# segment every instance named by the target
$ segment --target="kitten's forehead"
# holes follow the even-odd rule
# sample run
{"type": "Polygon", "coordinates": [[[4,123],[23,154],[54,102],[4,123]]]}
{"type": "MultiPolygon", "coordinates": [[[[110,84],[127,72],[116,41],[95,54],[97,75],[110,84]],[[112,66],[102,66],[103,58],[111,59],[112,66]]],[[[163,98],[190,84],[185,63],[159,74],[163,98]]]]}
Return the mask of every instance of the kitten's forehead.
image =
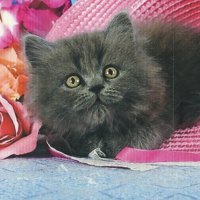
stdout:
{"type": "Polygon", "coordinates": [[[88,34],[84,34],[70,38],[71,39],[66,39],[61,42],[60,42],[58,47],[62,53],[62,56],[66,56],[68,59],[73,65],[73,66],[82,72],[86,71],[86,73],[94,71],[100,67],[103,54],[105,46],[104,45],[104,40],[105,36],[104,36],[103,32],[96,32],[94,33],[88,34]]]}

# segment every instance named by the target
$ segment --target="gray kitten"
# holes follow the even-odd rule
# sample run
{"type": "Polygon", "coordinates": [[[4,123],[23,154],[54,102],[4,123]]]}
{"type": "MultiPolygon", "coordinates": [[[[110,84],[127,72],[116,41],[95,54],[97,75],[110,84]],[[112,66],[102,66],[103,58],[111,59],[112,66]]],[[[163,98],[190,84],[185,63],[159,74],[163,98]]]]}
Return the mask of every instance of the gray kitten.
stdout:
{"type": "Polygon", "coordinates": [[[29,73],[30,77],[26,99],[27,104],[31,112],[42,120],[46,127],[50,130],[49,141],[60,150],[71,155],[80,156],[87,156],[93,149],[100,148],[106,157],[114,157],[123,147],[128,146],[145,149],[157,149],[163,141],[170,136],[174,129],[185,122],[193,122],[198,118],[200,110],[200,35],[191,30],[171,24],[167,25],[161,23],[133,25],[127,13],[121,13],[114,17],[105,30],[77,35],[71,38],[66,38],[53,42],[48,42],[37,36],[26,36],[24,43],[24,50],[29,66],[29,73]]]}

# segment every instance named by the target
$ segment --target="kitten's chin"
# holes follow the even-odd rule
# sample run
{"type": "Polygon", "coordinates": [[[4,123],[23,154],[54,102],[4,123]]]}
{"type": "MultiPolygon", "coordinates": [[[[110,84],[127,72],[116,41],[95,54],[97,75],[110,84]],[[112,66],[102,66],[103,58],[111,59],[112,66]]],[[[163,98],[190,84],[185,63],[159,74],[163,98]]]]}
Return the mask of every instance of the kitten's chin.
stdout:
{"type": "Polygon", "coordinates": [[[91,113],[90,122],[91,128],[95,128],[95,127],[100,125],[104,123],[109,114],[107,109],[105,105],[99,103],[95,103],[91,109],[91,113]]]}

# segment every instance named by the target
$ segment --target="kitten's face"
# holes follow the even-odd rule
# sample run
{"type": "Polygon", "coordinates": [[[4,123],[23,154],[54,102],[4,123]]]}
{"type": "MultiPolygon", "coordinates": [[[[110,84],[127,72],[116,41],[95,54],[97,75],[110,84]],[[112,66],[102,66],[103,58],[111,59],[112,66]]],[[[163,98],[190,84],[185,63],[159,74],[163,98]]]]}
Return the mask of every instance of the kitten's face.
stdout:
{"type": "Polygon", "coordinates": [[[119,20],[119,15],[113,20],[105,31],[85,34],[68,39],[64,39],[53,43],[46,42],[40,38],[33,36],[26,37],[25,51],[27,58],[31,66],[30,73],[29,93],[31,101],[38,107],[39,116],[48,124],[56,128],[64,131],[72,129],[84,129],[90,130],[95,128],[104,123],[111,124],[115,116],[122,114],[123,110],[134,107],[141,98],[143,87],[140,82],[139,77],[144,75],[141,64],[142,62],[138,55],[139,49],[135,43],[134,39],[135,35],[130,21],[125,14],[119,20]]]}

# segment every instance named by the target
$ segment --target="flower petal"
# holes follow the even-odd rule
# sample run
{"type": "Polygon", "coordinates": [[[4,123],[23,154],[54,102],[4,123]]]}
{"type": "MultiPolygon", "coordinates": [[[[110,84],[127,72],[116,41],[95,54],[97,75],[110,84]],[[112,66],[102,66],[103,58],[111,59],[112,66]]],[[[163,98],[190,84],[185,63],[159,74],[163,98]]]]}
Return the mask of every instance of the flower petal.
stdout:
{"type": "Polygon", "coordinates": [[[0,112],[6,112],[5,108],[0,104],[0,112]]]}
{"type": "Polygon", "coordinates": [[[8,68],[3,65],[0,64],[0,94],[6,95],[7,96],[11,98],[12,99],[18,99],[20,96],[17,91],[16,84],[16,80],[12,73],[8,70],[8,68]]]}
{"type": "Polygon", "coordinates": [[[63,14],[71,5],[71,1],[69,0],[65,2],[65,5],[62,11],[63,14]]]}
{"type": "Polygon", "coordinates": [[[0,137],[0,148],[4,147],[8,147],[6,146],[10,145],[22,137],[23,132],[22,131],[22,127],[20,121],[19,124],[19,128],[18,133],[13,132],[16,134],[12,135],[5,135],[2,137],[0,137]]]}
{"type": "Polygon", "coordinates": [[[11,48],[0,49],[0,63],[6,66],[11,73],[16,77],[21,74],[25,74],[25,65],[23,61],[19,57],[20,52],[16,52],[20,50],[15,50],[14,47],[9,47],[11,48]]]}
{"type": "Polygon", "coordinates": [[[4,24],[0,22],[0,49],[10,46],[13,41],[13,37],[9,29],[4,24]]]}
{"type": "Polygon", "coordinates": [[[25,28],[30,32],[40,36],[46,36],[46,35],[49,31],[53,25],[54,23],[58,18],[58,17],[52,10],[46,9],[37,9],[29,8],[27,4],[24,4],[24,6],[21,6],[19,13],[19,17],[25,28]]]}
{"type": "Polygon", "coordinates": [[[14,125],[15,131],[17,133],[19,129],[19,124],[16,117],[15,112],[11,104],[4,98],[0,95],[0,101],[1,105],[5,108],[12,121],[14,125]]]}
{"type": "Polygon", "coordinates": [[[63,4],[68,0],[43,0],[43,1],[48,7],[53,8],[57,8],[63,6],[61,5],[65,5],[63,4]]]}
{"type": "Polygon", "coordinates": [[[0,0],[0,8],[8,8],[12,6],[12,0],[0,0]]]}
{"type": "Polygon", "coordinates": [[[21,122],[22,127],[24,134],[29,134],[30,132],[31,127],[31,123],[28,112],[25,106],[23,105],[19,102],[13,101],[8,98],[5,97],[7,101],[11,104],[14,110],[16,115],[19,122],[21,122]]]}
{"type": "Polygon", "coordinates": [[[15,136],[15,128],[13,123],[9,115],[7,114],[9,113],[1,112],[0,113],[0,141],[2,137],[7,136],[15,136]]]}
{"type": "Polygon", "coordinates": [[[35,121],[32,126],[30,135],[21,138],[12,144],[7,147],[3,148],[0,148],[0,159],[3,159],[8,157],[12,155],[20,155],[25,154],[31,152],[36,148],[37,142],[37,138],[39,130],[41,126],[41,122],[37,121],[35,121]]]}
{"type": "Polygon", "coordinates": [[[32,2],[34,0],[18,0],[16,1],[20,4],[27,2],[32,2]]]}
{"type": "Polygon", "coordinates": [[[24,75],[19,75],[16,80],[16,85],[15,86],[17,93],[21,96],[25,94],[26,92],[26,87],[27,89],[26,85],[27,87],[28,77],[24,75]]]}
{"type": "Polygon", "coordinates": [[[12,85],[15,81],[15,79],[13,75],[8,69],[7,67],[1,64],[0,65],[0,88],[6,84],[12,85]]]}
{"type": "Polygon", "coordinates": [[[5,65],[9,64],[13,64],[16,63],[18,58],[17,59],[17,55],[14,48],[10,47],[11,48],[8,48],[0,50],[0,63],[5,65]]]}
{"type": "Polygon", "coordinates": [[[15,100],[19,99],[20,97],[20,96],[16,91],[11,88],[10,87],[8,84],[5,85],[0,88],[0,94],[8,96],[10,99],[15,100]]]}
{"type": "Polygon", "coordinates": [[[19,98],[19,96],[24,95],[26,90],[27,77],[25,69],[25,65],[23,61],[18,58],[18,56],[19,52],[12,47],[4,49],[0,49],[0,94],[3,94],[13,99],[19,98]],[[10,96],[13,95],[14,92],[14,96],[10,96]]]}
{"type": "Polygon", "coordinates": [[[1,20],[4,25],[9,29],[14,39],[17,41],[19,40],[19,23],[17,19],[17,15],[19,7],[20,6],[11,6],[13,7],[2,9],[1,12],[1,20]]]}

